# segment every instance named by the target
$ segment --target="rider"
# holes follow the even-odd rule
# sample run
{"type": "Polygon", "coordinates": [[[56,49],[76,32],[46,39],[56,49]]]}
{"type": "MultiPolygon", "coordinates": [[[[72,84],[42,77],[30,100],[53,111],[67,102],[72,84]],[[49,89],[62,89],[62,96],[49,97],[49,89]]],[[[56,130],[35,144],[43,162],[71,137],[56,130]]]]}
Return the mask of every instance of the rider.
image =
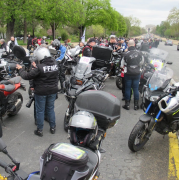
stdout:
{"type": "Polygon", "coordinates": [[[117,47],[116,35],[115,37],[115,35],[111,35],[110,38],[110,40],[108,44],[108,47],[110,47],[114,50],[112,51],[116,51],[117,47]]]}
{"type": "Polygon", "coordinates": [[[144,39],[143,43],[141,44],[140,51],[144,51],[149,52],[149,42],[148,44],[147,39],[144,39]]]}
{"type": "Polygon", "coordinates": [[[65,71],[66,69],[64,65],[65,58],[66,48],[65,46],[61,45],[61,42],[57,39],[56,39],[52,42],[52,46],[55,47],[56,50],[60,50],[61,51],[60,56],[55,60],[58,62],[59,72],[59,77],[61,88],[59,91],[59,93],[63,93],[64,91],[63,87],[63,83],[65,80],[65,71]]]}
{"type": "Polygon", "coordinates": [[[139,100],[139,94],[138,90],[140,77],[141,69],[141,65],[143,64],[144,60],[144,59],[141,52],[135,49],[135,44],[134,40],[130,40],[128,43],[128,50],[125,54],[121,62],[121,68],[125,67],[124,68],[125,92],[125,105],[122,107],[127,110],[129,110],[130,109],[129,104],[130,104],[131,88],[133,89],[134,93],[134,110],[140,109],[139,108],[138,102],[139,100]]]}
{"type": "Polygon", "coordinates": [[[92,48],[95,44],[96,46],[96,39],[94,38],[90,38],[87,43],[87,45],[85,45],[82,51],[82,56],[92,57],[92,48]]]}
{"type": "Polygon", "coordinates": [[[37,65],[34,61],[32,64],[33,68],[28,72],[27,72],[23,69],[21,65],[17,64],[17,68],[21,77],[26,80],[33,80],[35,99],[36,118],[37,124],[37,130],[34,131],[34,134],[41,137],[43,136],[43,124],[45,112],[45,108],[47,111],[47,115],[49,119],[50,128],[50,132],[54,135],[56,128],[55,116],[54,107],[54,101],[56,100],[58,88],[58,67],[54,58],[52,58],[48,49],[44,47],[41,47],[34,51],[34,55],[38,61],[37,65]]]}

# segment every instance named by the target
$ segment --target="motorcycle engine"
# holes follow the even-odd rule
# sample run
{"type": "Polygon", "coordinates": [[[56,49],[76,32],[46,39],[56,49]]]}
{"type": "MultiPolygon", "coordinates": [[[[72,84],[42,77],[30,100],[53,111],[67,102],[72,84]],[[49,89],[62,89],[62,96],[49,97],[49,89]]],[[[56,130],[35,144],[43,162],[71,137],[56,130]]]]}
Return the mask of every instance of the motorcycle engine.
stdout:
{"type": "Polygon", "coordinates": [[[172,122],[170,126],[171,129],[173,133],[177,131],[178,129],[179,131],[179,120],[175,120],[177,121],[172,122]]]}

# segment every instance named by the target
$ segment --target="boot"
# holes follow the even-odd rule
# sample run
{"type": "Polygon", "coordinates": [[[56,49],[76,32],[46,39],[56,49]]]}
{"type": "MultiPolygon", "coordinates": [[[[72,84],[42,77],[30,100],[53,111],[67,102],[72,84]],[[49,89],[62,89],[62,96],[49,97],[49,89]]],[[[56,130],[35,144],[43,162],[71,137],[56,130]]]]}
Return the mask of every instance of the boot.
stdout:
{"type": "Polygon", "coordinates": [[[139,101],[138,100],[134,100],[134,110],[138,110],[139,108],[139,101]]]}
{"type": "Polygon", "coordinates": [[[129,110],[130,109],[129,104],[130,106],[130,101],[129,100],[125,100],[125,105],[123,106],[122,107],[127,110],[129,110]]]}

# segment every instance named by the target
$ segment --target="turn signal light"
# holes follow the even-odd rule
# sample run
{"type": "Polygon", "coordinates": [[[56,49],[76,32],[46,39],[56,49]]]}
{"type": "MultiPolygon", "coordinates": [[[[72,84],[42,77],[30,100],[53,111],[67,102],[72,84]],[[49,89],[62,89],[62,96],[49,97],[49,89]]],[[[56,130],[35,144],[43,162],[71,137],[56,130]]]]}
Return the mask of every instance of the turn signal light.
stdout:
{"type": "Polygon", "coordinates": [[[82,85],[84,83],[80,80],[76,80],[77,85],[82,85]]]}
{"type": "Polygon", "coordinates": [[[105,131],[104,138],[105,138],[107,133],[105,131]]]}

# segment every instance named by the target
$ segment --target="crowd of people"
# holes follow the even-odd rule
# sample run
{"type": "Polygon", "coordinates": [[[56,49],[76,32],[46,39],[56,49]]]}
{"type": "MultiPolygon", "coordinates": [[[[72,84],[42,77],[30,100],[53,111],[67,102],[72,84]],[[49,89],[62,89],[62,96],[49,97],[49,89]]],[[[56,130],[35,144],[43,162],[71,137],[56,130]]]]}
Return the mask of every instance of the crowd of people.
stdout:
{"type": "MultiPolygon", "coordinates": [[[[35,96],[35,100],[36,122],[37,128],[34,132],[34,134],[39,136],[43,136],[43,122],[45,118],[45,114],[47,115],[50,126],[50,132],[54,135],[56,128],[54,107],[54,103],[57,97],[57,93],[63,93],[63,83],[65,80],[65,66],[64,68],[65,54],[67,49],[66,44],[62,45],[61,42],[61,38],[55,39],[49,46],[45,41],[45,37],[36,39],[37,37],[32,38],[28,35],[27,49],[31,50],[30,49],[38,44],[39,48],[34,51],[34,56],[36,57],[36,61],[32,63],[32,69],[28,72],[23,69],[21,65],[17,65],[17,69],[19,70],[19,74],[22,78],[26,80],[30,80],[30,87],[34,92],[35,96]],[[61,52],[58,58],[54,59],[51,55],[49,49],[52,48],[61,52]],[[61,89],[58,89],[58,81],[60,79],[61,89]]],[[[148,52],[150,48],[154,47],[158,47],[159,42],[157,39],[151,40],[153,39],[122,38],[118,38],[114,35],[112,35],[108,38],[89,38],[86,44],[80,41],[79,45],[81,49],[81,56],[92,57],[93,46],[98,45],[112,48],[113,52],[121,53],[122,58],[120,62],[121,74],[123,86],[122,92],[123,96],[122,100],[125,100],[125,105],[123,105],[123,109],[130,110],[131,93],[131,89],[133,89],[134,95],[134,108],[135,110],[139,109],[139,94],[138,90],[141,70],[141,68],[144,62],[144,58],[141,51],[146,51],[148,52]],[[140,47],[137,47],[137,45],[140,41],[140,47]]],[[[7,46],[4,40],[0,39],[1,48],[7,49],[5,48],[9,47],[9,51],[17,44],[13,35],[7,46]]]]}

